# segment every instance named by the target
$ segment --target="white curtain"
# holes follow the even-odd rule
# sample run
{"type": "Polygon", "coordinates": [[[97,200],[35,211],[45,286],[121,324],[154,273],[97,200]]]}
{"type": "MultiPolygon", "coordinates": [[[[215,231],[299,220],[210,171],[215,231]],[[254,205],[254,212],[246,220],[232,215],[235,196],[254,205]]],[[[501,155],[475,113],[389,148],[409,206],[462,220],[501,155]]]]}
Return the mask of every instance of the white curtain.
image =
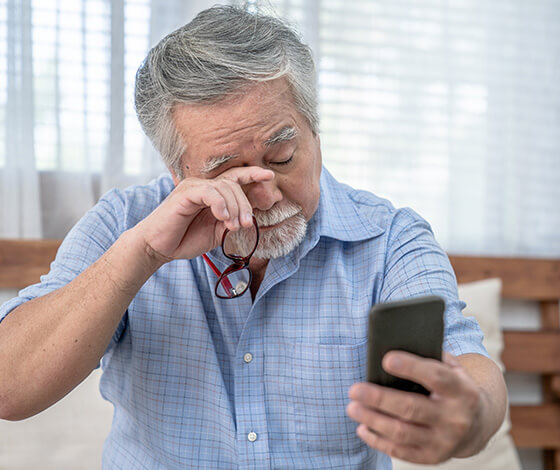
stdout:
{"type": "Polygon", "coordinates": [[[1,54],[5,60],[2,87],[5,91],[0,99],[0,118],[4,124],[0,130],[3,143],[0,155],[0,237],[22,237],[39,238],[42,232],[41,226],[38,176],[34,163],[34,144],[33,133],[34,111],[32,87],[32,68],[31,9],[30,0],[9,0],[4,7],[4,20],[5,36],[11,39],[8,43],[2,44],[1,54]]]}
{"type": "MultiPolygon", "coordinates": [[[[449,252],[462,253],[560,257],[560,36],[560,2],[553,0],[401,0],[397,2],[378,0],[272,0],[277,12],[292,19],[315,48],[317,58],[323,156],[326,164],[339,179],[387,198],[398,206],[412,206],[430,221],[439,240],[449,252]]],[[[252,2],[266,11],[268,0],[252,2]]]]}
{"type": "Polygon", "coordinates": [[[174,0],[0,0],[0,200],[0,237],[41,238],[62,238],[71,227],[97,200],[108,189],[147,182],[165,170],[160,158],[142,133],[133,111],[133,89],[135,72],[150,47],[170,31],[193,18],[195,14],[215,3],[208,0],[188,1],[174,0]]]}
{"type": "MultiPolygon", "coordinates": [[[[560,3],[554,1],[486,0],[405,0],[397,2],[374,0],[247,0],[246,8],[271,10],[295,23],[313,49],[317,61],[323,155],[327,167],[341,180],[384,196],[400,206],[410,205],[429,220],[446,250],[465,253],[560,256],[560,87],[560,3]]],[[[184,23],[214,1],[147,0],[0,0],[0,205],[0,237],[60,237],[110,187],[146,182],[163,170],[162,163],[141,132],[132,108],[134,73],[149,47],[171,30],[184,23]]]]}

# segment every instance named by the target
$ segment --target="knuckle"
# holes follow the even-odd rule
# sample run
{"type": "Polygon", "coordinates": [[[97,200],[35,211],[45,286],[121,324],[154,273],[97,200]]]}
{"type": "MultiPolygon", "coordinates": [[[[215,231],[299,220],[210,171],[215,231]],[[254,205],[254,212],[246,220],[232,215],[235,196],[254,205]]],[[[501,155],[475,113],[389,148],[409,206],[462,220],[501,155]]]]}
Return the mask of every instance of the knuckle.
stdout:
{"type": "Polygon", "coordinates": [[[446,370],[440,369],[439,369],[435,372],[434,379],[434,383],[437,388],[446,388],[450,381],[449,376],[449,375],[446,370]]]}
{"type": "Polygon", "coordinates": [[[221,181],[223,184],[227,186],[233,190],[240,189],[240,188],[239,184],[235,181],[231,179],[225,178],[221,179],[221,181]]]}
{"type": "Polygon", "coordinates": [[[197,185],[195,186],[190,186],[189,189],[202,189],[203,192],[209,194],[220,194],[216,187],[213,183],[210,183],[206,186],[197,185]]]}
{"type": "Polygon", "coordinates": [[[418,414],[417,408],[415,403],[412,400],[408,399],[403,401],[402,406],[402,414],[405,419],[412,421],[416,419],[418,414]]]}
{"type": "Polygon", "coordinates": [[[373,407],[377,407],[382,403],[383,399],[383,392],[377,389],[369,388],[368,389],[364,395],[365,395],[365,400],[364,400],[369,406],[373,407]]]}
{"type": "Polygon", "coordinates": [[[394,439],[399,442],[405,443],[408,442],[410,437],[408,427],[405,423],[401,422],[400,422],[395,426],[394,435],[394,439]]]}
{"type": "Polygon", "coordinates": [[[209,184],[217,190],[223,190],[228,188],[228,186],[225,179],[218,179],[214,180],[209,180],[209,184]]]}
{"type": "Polygon", "coordinates": [[[389,442],[385,444],[385,453],[393,457],[399,458],[400,454],[398,447],[393,443],[389,442]]]}

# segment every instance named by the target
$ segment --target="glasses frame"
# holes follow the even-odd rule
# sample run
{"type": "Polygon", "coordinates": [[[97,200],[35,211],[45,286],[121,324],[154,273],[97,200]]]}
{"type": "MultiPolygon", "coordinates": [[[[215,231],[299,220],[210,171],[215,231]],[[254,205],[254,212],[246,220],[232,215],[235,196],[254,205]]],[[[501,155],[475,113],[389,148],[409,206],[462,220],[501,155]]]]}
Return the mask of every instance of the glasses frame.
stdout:
{"type": "Polygon", "coordinates": [[[226,228],[222,236],[221,247],[223,255],[233,262],[221,273],[205,253],[202,257],[212,270],[218,277],[215,287],[215,295],[221,299],[232,299],[240,297],[249,290],[252,280],[252,274],[248,267],[250,260],[254,253],[259,243],[259,228],[255,217],[253,214],[253,223],[256,230],[256,242],[254,247],[250,254],[244,257],[243,256],[228,254],[224,248],[226,237],[230,230],[226,228]],[[228,276],[243,269],[247,269],[249,276],[249,280],[247,284],[247,288],[242,292],[238,294],[230,283],[228,276]],[[233,295],[229,296],[219,295],[218,290],[220,283],[226,292],[233,292],[233,295]]]}

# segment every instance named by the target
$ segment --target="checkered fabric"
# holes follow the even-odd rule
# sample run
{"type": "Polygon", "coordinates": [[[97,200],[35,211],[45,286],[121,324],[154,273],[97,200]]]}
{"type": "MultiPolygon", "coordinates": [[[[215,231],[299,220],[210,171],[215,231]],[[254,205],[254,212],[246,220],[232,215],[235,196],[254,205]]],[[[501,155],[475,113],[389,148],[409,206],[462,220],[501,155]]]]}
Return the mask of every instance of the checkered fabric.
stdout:
{"type": "MultiPolygon", "coordinates": [[[[475,353],[485,354],[477,322],[460,314],[464,304],[458,300],[456,281],[447,257],[435,241],[428,223],[410,209],[395,209],[388,201],[338,183],[323,167],[320,202],[302,244],[287,256],[271,261],[254,302],[249,295],[222,301],[213,294],[216,276],[201,259],[172,261],[158,270],[139,291],[126,312],[101,363],[102,372],[101,395],[115,406],[114,421],[104,449],[103,464],[104,469],[294,469],[391,469],[390,458],[366,446],[355,434],[356,425],[345,415],[349,386],[365,379],[368,312],[372,304],[428,294],[442,295],[447,301],[444,348],[454,354],[475,353]]],[[[38,284],[26,288],[0,308],[0,319],[24,302],[62,287],[102,255],[123,232],[147,216],[174,188],[170,175],[164,175],[147,185],[110,191],[82,218],[65,239],[49,272],[38,284]]],[[[218,248],[208,255],[222,269],[228,264],[218,248]]]]}

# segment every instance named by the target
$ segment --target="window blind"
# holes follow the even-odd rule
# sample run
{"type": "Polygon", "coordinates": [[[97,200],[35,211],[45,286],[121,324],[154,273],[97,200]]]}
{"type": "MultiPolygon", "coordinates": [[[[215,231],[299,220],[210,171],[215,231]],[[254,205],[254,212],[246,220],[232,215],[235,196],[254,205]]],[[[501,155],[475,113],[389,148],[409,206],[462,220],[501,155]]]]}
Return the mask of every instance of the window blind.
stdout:
{"type": "MultiPolygon", "coordinates": [[[[123,155],[114,157],[122,162],[128,173],[139,172],[140,159],[136,157],[142,144],[142,134],[134,114],[132,97],[135,71],[145,54],[148,46],[150,10],[149,0],[121,0],[124,7],[124,21],[117,25],[111,23],[112,9],[115,3],[104,0],[31,0],[31,49],[33,104],[33,136],[36,166],[39,171],[74,171],[101,172],[108,152],[112,108],[111,77],[116,74],[122,76],[124,81],[119,119],[123,121],[123,155]],[[115,63],[114,39],[120,33],[123,39],[124,48],[117,52],[124,56],[115,63]],[[116,70],[120,63],[124,70],[116,70]]],[[[8,74],[13,74],[13,80],[21,80],[21,70],[9,69],[9,52],[18,54],[19,31],[22,20],[17,3],[12,0],[0,0],[0,73],[3,79],[0,83],[0,137],[4,142],[6,129],[6,103],[8,74]]],[[[0,151],[0,165],[5,164],[5,150],[4,145],[0,151]]]]}
{"type": "MultiPolygon", "coordinates": [[[[247,9],[271,10],[295,23],[316,56],[324,162],[338,179],[390,199],[396,206],[411,206],[430,221],[438,238],[447,250],[458,252],[555,256],[560,255],[560,121],[560,4],[554,0],[498,0],[491,2],[480,0],[355,0],[251,0],[246,2],[247,9]]],[[[172,29],[185,22],[208,2],[160,2],[153,0],[0,0],[0,140],[0,167],[6,164],[7,151],[14,159],[24,146],[40,171],[100,172],[106,175],[143,175],[154,156],[141,132],[132,108],[134,73],[150,45],[172,29]],[[23,118],[29,143],[10,137],[22,119],[22,109],[33,113],[30,119],[23,118]],[[8,107],[8,89],[33,90],[31,99],[22,93],[8,107]],[[26,42],[29,29],[32,47],[26,42]]],[[[108,180],[105,185],[123,185],[126,179],[108,180]]]]}
{"type": "MultiPolygon", "coordinates": [[[[320,0],[320,8],[310,9],[307,1],[273,1],[277,13],[292,19],[314,47],[317,56],[322,148],[325,163],[338,179],[390,199],[396,206],[411,206],[428,219],[442,245],[453,251],[504,254],[560,255],[560,114],[560,3],[553,1],[485,0],[418,0],[364,1],[320,0]]],[[[266,2],[257,2],[264,10],[266,2]]]]}

